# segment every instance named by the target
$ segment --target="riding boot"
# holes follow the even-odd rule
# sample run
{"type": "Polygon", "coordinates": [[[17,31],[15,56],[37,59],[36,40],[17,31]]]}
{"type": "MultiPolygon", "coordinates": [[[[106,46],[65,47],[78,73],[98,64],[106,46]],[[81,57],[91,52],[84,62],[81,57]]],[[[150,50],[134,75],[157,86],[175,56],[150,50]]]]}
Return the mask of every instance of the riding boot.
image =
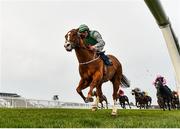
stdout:
{"type": "Polygon", "coordinates": [[[97,54],[99,54],[103,61],[104,61],[105,65],[110,66],[112,65],[112,62],[106,54],[105,56],[105,52],[100,52],[97,54]]]}

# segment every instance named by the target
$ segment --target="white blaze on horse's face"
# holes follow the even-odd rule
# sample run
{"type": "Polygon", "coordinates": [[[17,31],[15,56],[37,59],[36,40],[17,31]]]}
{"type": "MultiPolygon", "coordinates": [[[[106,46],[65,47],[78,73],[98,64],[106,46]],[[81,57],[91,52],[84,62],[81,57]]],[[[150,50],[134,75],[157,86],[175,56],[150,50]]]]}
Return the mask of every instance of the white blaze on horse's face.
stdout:
{"type": "Polygon", "coordinates": [[[71,43],[70,42],[70,33],[72,32],[68,32],[66,40],[64,46],[67,51],[72,51],[73,48],[71,43]]]}
{"type": "Polygon", "coordinates": [[[65,42],[64,46],[67,51],[72,51],[72,46],[70,42],[66,41],[65,42]]]}

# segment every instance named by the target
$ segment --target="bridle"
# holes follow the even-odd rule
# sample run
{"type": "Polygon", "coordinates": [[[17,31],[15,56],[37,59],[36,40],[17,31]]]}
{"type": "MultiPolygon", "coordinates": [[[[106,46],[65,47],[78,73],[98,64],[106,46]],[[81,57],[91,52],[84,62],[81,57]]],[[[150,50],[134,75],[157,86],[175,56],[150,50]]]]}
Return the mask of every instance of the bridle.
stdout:
{"type": "MultiPolygon", "coordinates": [[[[81,46],[80,46],[80,41],[81,39],[80,39],[81,38],[79,33],[77,33],[78,39],[77,43],[75,43],[67,39],[66,39],[65,43],[69,42],[71,44],[72,49],[78,48],[77,47],[80,48],[81,46]]],[[[98,57],[96,57],[96,53],[94,53],[93,59],[89,61],[86,62],[79,62],[79,65],[86,65],[90,63],[91,63],[97,60],[100,58],[100,55],[98,57]],[[95,57],[96,57],[96,58],[95,57]]],[[[83,49],[88,49],[86,47],[82,47],[83,49]]]]}
{"type": "Polygon", "coordinates": [[[80,47],[80,42],[79,44],[80,40],[80,36],[78,34],[78,39],[77,43],[75,43],[67,39],[65,41],[66,44],[67,42],[71,44],[72,49],[75,49],[76,47],[80,47]]]}

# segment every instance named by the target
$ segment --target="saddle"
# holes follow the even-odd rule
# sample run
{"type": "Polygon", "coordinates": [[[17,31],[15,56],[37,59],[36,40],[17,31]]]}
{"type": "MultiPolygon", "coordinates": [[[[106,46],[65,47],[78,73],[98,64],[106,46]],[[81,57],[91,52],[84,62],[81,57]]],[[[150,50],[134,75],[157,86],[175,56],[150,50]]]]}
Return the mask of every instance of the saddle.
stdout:
{"type": "Polygon", "coordinates": [[[103,61],[105,65],[110,66],[112,65],[112,63],[107,55],[105,55],[105,51],[100,52],[96,53],[100,56],[103,61]]]}

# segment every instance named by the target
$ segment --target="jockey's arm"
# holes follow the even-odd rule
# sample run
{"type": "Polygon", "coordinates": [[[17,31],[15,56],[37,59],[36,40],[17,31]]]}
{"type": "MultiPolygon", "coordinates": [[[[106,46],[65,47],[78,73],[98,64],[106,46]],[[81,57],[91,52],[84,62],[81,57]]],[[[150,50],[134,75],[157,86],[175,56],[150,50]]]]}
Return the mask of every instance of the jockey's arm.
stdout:
{"type": "Polygon", "coordinates": [[[93,36],[94,38],[94,40],[95,38],[98,43],[97,42],[94,46],[96,50],[96,51],[101,52],[103,50],[105,43],[101,36],[99,32],[95,31],[97,32],[94,32],[93,36]]]}

